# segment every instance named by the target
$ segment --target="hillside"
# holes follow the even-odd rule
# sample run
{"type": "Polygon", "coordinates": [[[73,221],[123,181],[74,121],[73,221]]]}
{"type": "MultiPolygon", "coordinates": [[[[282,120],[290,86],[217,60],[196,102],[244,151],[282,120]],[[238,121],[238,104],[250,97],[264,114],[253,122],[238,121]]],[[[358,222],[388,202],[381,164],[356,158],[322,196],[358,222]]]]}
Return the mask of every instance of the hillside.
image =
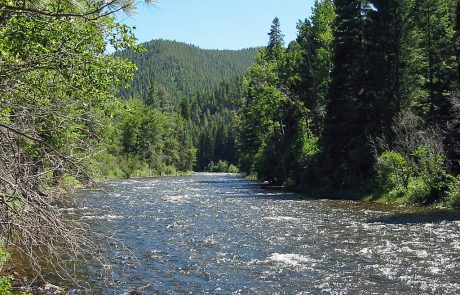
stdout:
{"type": "Polygon", "coordinates": [[[253,48],[234,51],[235,50],[207,50],[201,49],[195,46],[173,41],[161,40],[155,40],[142,44],[147,51],[140,53],[129,50],[117,53],[137,64],[138,68],[136,75],[131,88],[121,90],[121,95],[125,98],[135,95],[139,96],[145,100],[152,85],[160,84],[164,87],[168,94],[174,98],[177,104],[183,97],[209,90],[214,86],[223,81],[239,76],[245,72],[255,60],[255,56],[257,49],[253,48]]]}

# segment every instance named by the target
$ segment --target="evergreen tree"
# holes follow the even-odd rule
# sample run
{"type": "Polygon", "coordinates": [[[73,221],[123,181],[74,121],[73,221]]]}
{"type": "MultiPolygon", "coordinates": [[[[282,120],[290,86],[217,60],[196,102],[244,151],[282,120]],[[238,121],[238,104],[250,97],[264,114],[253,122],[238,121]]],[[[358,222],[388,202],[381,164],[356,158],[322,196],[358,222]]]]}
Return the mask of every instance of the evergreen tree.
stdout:
{"type": "Polygon", "coordinates": [[[149,89],[147,97],[145,99],[145,103],[149,106],[160,110],[163,112],[172,112],[173,110],[173,102],[171,97],[164,86],[160,84],[153,82],[149,89]]]}
{"type": "Polygon", "coordinates": [[[370,173],[371,166],[371,156],[367,141],[368,109],[372,107],[372,102],[367,100],[364,92],[366,77],[366,71],[363,57],[365,56],[364,32],[365,21],[364,14],[365,6],[361,0],[336,0],[335,4],[336,8],[336,29],[334,33],[334,50],[332,78],[330,87],[324,138],[325,151],[330,162],[327,174],[333,177],[332,183],[337,186],[349,185],[370,173]]]}
{"type": "Polygon", "coordinates": [[[456,37],[457,55],[457,76],[459,80],[458,84],[460,85],[460,0],[457,1],[456,14],[456,26],[455,24],[456,32],[456,37]]]}
{"type": "Polygon", "coordinates": [[[312,10],[311,20],[307,19],[305,21],[298,24],[299,33],[297,39],[301,52],[301,58],[298,63],[298,67],[293,71],[298,74],[297,85],[293,85],[293,90],[301,96],[303,101],[311,111],[315,134],[320,135],[323,128],[328,98],[328,94],[331,77],[333,50],[332,46],[333,36],[333,29],[335,17],[335,7],[331,0],[326,0],[322,1],[316,1],[312,10]]]}
{"type": "Polygon", "coordinates": [[[368,108],[368,133],[370,137],[374,137],[384,138],[388,143],[392,142],[394,135],[389,127],[407,103],[407,99],[404,94],[405,85],[409,85],[404,76],[407,55],[404,48],[412,47],[412,42],[407,24],[409,22],[411,9],[411,0],[389,1],[375,0],[371,1],[372,9],[367,10],[367,24],[364,32],[365,44],[367,54],[363,58],[365,62],[366,79],[363,83],[366,95],[372,104],[372,108],[368,108]]]}
{"type": "Polygon", "coordinates": [[[282,49],[284,45],[284,36],[281,31],[279,18],[275,17],[272,23],[270,31],[268,34],[269,36],[269,41],[267,47],[267,54],[268,58],[276,58],[277,55],[282,49]]]}

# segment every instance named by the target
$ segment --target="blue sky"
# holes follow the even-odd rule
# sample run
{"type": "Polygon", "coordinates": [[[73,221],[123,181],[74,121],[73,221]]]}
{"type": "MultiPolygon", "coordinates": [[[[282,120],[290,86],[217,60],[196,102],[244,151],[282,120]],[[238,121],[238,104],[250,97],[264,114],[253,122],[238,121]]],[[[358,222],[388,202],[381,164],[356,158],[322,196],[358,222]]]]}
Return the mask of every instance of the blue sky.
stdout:
{"type": "Polygon", "coordinates": [[[158,0],[156,4],[147,6],[143,4],[139,5],[137,14],[133,16],[118,15],[119,20],[131,26],[136,26],[135,33],[141,43],[142,42],[160,38],[179,41],[193,44],[206,49],[238,49],[266,45],[268,41],[267,34],[274,17],[279,16],[286,44],[295,39],[297,31],[296,24],[299,19],[304,19],[310,15],[314,0],[158,0]]]}

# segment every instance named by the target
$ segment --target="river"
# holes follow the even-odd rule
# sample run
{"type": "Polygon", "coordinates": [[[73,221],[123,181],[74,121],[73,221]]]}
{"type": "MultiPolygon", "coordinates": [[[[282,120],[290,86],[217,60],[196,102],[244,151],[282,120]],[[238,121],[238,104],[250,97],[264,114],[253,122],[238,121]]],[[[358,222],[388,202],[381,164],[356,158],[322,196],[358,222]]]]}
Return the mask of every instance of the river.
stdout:
{"type": "Polygon", "coordinates": [[[103,255],[110,266],[110,275],[106,275],[99,263],[87,268],[82,276],[92,289],[72,289],[70,294],[339,294],[460,294],[460,214],[453,212],[441,212],[368,204],[363,202],[322,200],[280,191],[263,189],[258,182],[247,180],[236,174],[210,174],[202,173],[189,176],[139,180],[121,180],[102,183],[103,190],[81,190],[74,195],[81,205],[79,210],[95,232],[111,236],[119,242],[110,242],[103,255]]]}

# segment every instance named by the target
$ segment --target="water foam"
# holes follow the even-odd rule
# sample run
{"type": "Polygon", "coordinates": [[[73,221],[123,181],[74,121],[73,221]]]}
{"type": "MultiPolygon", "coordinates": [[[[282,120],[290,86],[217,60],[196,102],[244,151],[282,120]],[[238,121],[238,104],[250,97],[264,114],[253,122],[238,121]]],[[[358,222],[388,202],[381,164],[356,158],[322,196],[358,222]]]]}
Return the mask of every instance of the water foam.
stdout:
{"type": "Polygon", "coordinates": [[[298,218],[287,216],[273,216],[271,217],[264,217],[264,219],[278,221],[295,221],[300,219],[298,218]]]}
{"type": "Polygon", "coordinates": [[[274,262],[283,264],[291,266],[297,266],[302,265],[306,263],[311,263],[312,261],[313,260],[305,256],[298,254],[286,254],[274,253],[267,259],[274,262]]]}

